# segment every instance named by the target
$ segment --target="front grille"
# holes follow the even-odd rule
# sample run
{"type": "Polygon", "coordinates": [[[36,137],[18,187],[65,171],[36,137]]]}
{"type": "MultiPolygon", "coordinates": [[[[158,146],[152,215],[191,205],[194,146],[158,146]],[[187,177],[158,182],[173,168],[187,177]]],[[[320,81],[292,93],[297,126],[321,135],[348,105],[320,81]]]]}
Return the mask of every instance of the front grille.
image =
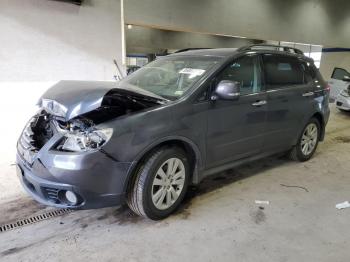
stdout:
{"type": "Polygon", "coordinates": [[[46,187],[42,187],[43,193],[48,200],[54,203],[58,203],[60,202],[58,194],[60,190],[58,189],[46,187]]]}
{"type": "Polygon", "coordinates": [[[20,155],[25,161],[25,162],[31,166],[33,164],[36,153],[53,137],[54,133],[54,129],[52,125],[50,116],[45,113],[46,112],[41,112],[32,118],[26,126],[21,135],[19,139],[17,148],[20,155]]]}
{"type": "Polygon", "coordinates": [[[339,102],[336,102],[337,107],[338,106],[342,106],[343,104],[344,103],[337,101],[339,102]]]}
{"type": "Polygon", "coordinates": [[[35,119],[33,118],[27,125],[23,131],[21,136],[18,142],[18,152],[28,164],[32,165],[34,160],[34,157],[38,150],[34,145],[34,141],[33,138],[34,134],[32,130],[31,126],[35,119]]]}

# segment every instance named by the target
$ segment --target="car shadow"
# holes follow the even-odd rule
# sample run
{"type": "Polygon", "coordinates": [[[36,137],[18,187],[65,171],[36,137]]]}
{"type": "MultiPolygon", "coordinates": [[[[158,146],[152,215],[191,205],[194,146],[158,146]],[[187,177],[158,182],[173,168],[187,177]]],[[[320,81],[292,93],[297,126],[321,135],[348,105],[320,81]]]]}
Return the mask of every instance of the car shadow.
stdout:
{"type": "MultiPolygon", "coordinates": [[[[190,206],[195,198],[214,191],[245,179],[249,177],[254,176],[289,162],[284,156],[277,155],[243,165],[236,168],[223,171],[205,178],[199,185],[189,187],[184,199],[172,217],[178,216],[183,219],[189,218],[190,214],[190,206]]],[[[117,224],[119,225],[134,224],[141,222],[152,223],[150,220],[142,218],[135,214],[125,205],[122,206],[105,208],[97,210],[77,210],[69,214],[63,215],[60,224],[68,223],[69,220],[72,220],[73,225],[85,229],[94,222],[103,222],[109,224],[117,224]]],[[[0,206],[3,211],[0,215],[0,225],[16,221],[22,218],[45,212],[49,210],[54,210],[54,208],[42,205],[33,200],[29,196],[10,200],[12,201],[4,202],[0,206]]]]}
{"type": "Polygon", "coordinates": [[[266,171],[274,168],[289,162],[291,161],[284,156],[280,154],[275,156],[274,156],[255,161],[248,164],[243,165],[236,168],[226,170],[210,176],[204,179],[199,185],[195,186],[189,186],[188,190],[183,201],[175,213],[176,214],[182,214],[185,219],[190,215],[189,212],[189,208],[191,205],[193,199],[200,196],[230,185],[234,183],[239,182],[245,179],[262,173],[266,171]]]}

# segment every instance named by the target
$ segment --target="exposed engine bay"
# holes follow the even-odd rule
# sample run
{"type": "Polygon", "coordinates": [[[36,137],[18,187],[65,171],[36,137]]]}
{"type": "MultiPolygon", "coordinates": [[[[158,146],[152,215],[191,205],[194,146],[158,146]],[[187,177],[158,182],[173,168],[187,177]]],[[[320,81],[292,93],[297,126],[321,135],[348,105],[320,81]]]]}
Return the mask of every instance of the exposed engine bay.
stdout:
{"type": "Polygon", "coordinates": [[[135,112],[140,111],[144,109],[163,104],[164,101],[151,97],[145,96],[130,92],[126,90],[118,89],[112,89],[105,95],[103,99],[100,107],[83,115],[83,117],[92,120],[95,124],[99,124],[112,119],[135,112]]]}
{"type": "Polygon", "coordinates": [[[28,130],[30,146],[36,151],[40,150],[55,134],[59,133],[63,138],[51,149],[66,152],[78,152],[96,150],[105,144],[111,137],[114,129],[110,128],[99,129],[97,126],[101,123],[154,106],[162,104],[162,101],[155,98],[131,93],[127,91],[119,91],[112,90],[103,97],[100,107],[86,113],[77,116],[67,121],[62,115],[55,114],[56,109],[60,112],[64,111],[59,108],[60,104],[55,101],[55,107],[50,109],[42,107],[36,115],[31,120],[28,124],[25,130],[28,130]]]}

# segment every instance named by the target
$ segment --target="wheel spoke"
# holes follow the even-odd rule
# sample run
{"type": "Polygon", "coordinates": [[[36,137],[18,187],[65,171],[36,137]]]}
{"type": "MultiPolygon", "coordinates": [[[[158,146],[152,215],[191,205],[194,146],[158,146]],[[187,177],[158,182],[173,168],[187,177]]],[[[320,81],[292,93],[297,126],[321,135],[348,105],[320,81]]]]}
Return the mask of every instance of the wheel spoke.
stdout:
{"type": "Polygon", "coordinates": [[[174,163],[174,159],[169,159],[168,162],[167,170],[166,174],[169,175],[171,175],[173,168],[174,163]]]}
{"type": "Polygon", "coordinates": [[[183,185],[184,183],[184,178],[179,178],[181,179],[174,180],[172,183],[172,185],[183,185]]]}
{"type": "Polygon", "coordinates": [[[309,136],[311,135],[313,130],[313,126],[311,124],[310,126],[309,124],[308,129],[307,131],[309,136]]]}
{"type": "Polygon", "coordinates": [[[162,167],[158,169],[160,170],[157,171],[157,175],[158,175],[164,180],[166,177],[166,175],[162,167]]]}
{"type": "Polygon", "coordinates": [[[159,186],[163,186],[164,185],[164,181],[160,179],[158,179],[157,176],[154,180],[153,185],[159,186]]]}
{"type": "Polygon", "coordinates": [[[304,155],[307,155],[307,151],[308,145],[309,144],[305,143],[302,148],[302,153],[303,151],[304,155]]]}
{"type": "Polygon", "coordinates": [[[166,190],[164,189],[162,189],[162,193],[161,196],[157,202],[157,206],[162,206],[162,205],[164,201],[164,199],[166,195],[166,190]]]}
{"type": "Polygon", "coordinates": [[[154,194],[153,193],[152,199],[155,204],[159,202],[158,201],[162,195],[162,194],[164,190],[165,189],[161,188],[154,194]]]}
{"type": "Polygon", "coordinates": [[[172,186],[170,189],[170,192],[174,201],[174,203],[177,199],[179,195],[178,194],[172,186]]]}
{"type": "Polygon", "coordinates": [[[185,174],[184,170],[180,170],[180,171],[175,174],[174,173],[173,180],[175,181],[179,179],[179,178],[183,178],[185,175],[185,174]]]}
{"type": "Polygon", "coordinates": [[[167,189],[166,196],[166,203],[167,207],[170,207],[172,203],[171,194],[172,193],[168,190],[167,189]]]}
{"type": "Polygon", "coordinates": [[[307,154],[308,156],[311,152],[312,150],[310,143],[310,141],[307,145],[307,154]]]}
{"type": "Polygon", "coordinates": [[[172,169],[172,170],[171,174],[174,175],[175,174],[180,163],[180,160],[176,159],[175,158],[174,163],[172,169]]]}
{"type": "Polygon", "coordinates": [[[313,136],[314,136],[317,130],[314,126],[311,130],[310,135],[313,136]]]}

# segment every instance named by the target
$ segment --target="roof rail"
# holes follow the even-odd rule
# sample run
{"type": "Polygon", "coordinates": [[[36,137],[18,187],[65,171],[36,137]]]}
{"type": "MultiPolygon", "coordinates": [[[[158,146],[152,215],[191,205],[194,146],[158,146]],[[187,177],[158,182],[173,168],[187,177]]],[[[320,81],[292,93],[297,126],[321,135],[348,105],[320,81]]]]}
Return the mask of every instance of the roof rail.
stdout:
{"type": "Polygon", "coordinates": [[[282,51],[297,54],[304,55],[304,53],[299,49],[287,46],[274,45],[266,44],[256,44],[252,45],[246,46],[239,48],[239,51],[258,50],[271,50],[282,51]]]}
{"type": "Polygon", "coordinates": [[[182,49],[178,50],[175,52],[173,53],[180,53],[188,51],[198,50],[209,49],[213,49],[211,48],[185,48],[187,49],[182,49]]]}

